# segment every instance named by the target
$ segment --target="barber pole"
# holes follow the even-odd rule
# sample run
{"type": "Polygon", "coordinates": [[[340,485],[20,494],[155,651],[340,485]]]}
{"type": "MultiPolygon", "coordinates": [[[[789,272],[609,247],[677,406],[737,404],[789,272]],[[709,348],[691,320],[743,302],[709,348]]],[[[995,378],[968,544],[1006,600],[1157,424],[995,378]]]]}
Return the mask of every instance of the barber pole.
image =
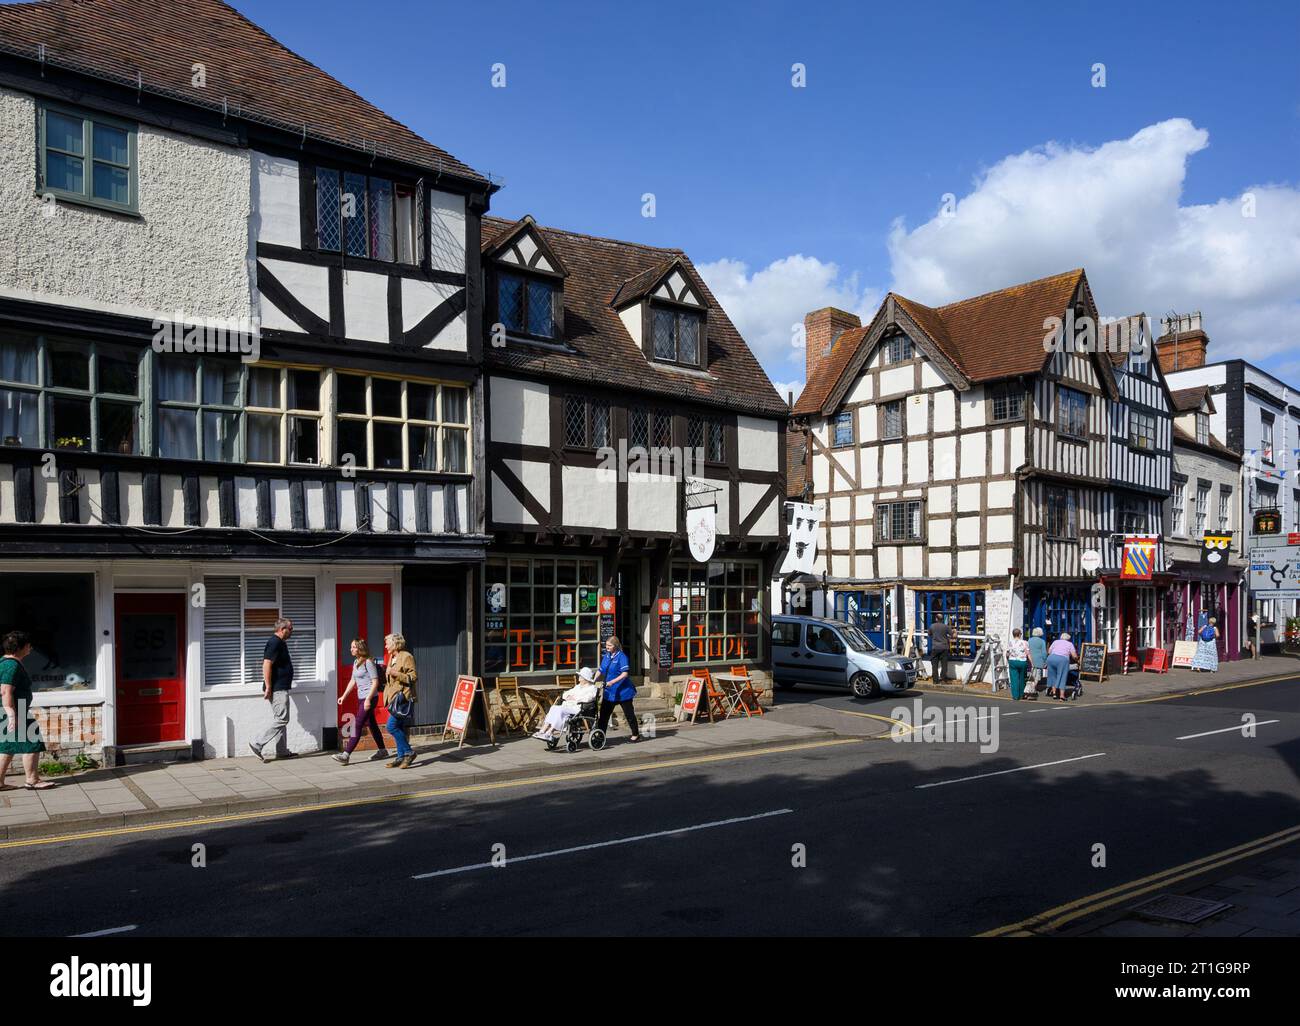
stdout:
{"type": "Polygon", "coordinates": [[[1129,660],[1131,651],[1132,633],[1132,627],[1131,625],[1126,628],[1125,637],[1125,648],[1124,653],[1122,674],[1127,675],[1129,667],[1129,660]]]}

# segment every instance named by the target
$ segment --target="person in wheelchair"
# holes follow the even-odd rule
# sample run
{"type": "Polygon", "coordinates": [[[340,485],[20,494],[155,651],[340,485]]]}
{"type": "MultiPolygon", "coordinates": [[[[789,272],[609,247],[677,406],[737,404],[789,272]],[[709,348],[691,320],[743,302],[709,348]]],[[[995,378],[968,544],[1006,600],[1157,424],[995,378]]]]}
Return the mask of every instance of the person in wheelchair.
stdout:
{"type": "Polygon", "coordinates": [[[539,730],[532,736],[541,741],[559,740],[563,734],[568,720],[579,713],[586,704],[595,702],[599,694],[599,687],[595,682],[595,673],[590,667],[584,667],[579,672],[579,683],[562,694],[560,701],[550,708],[539,730]]]}

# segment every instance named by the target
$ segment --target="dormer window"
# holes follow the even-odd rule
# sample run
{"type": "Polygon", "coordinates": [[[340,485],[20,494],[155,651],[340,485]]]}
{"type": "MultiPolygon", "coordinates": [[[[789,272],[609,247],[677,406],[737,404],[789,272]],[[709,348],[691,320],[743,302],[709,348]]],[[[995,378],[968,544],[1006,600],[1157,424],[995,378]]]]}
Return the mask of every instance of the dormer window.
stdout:
{"type": "Polygon", "coordinates": [[[1208,445],[1210,436],[1209,419],[1208,413],[1202,412],[1197,412],[1195,416],[1196,439],[1199,444],[1208,445]]]}
{"type": "Polygon", "coordinates": [[[655,305],[651,309],[654,360],[694,367],[700,367],[703,336],[703,318],[697,312],[655,305]]]}
{"type": "Polygon", "coordinates": [[[508,332],[546,339],[554,339],[559,335],[555,309],[559,290],[556,282],[546,279],[501,272],[498,276],[498,319],[508,332]]]}
{"type": "Polygon", "coordinates": [[[883,362],[887,364],[895,364],[912,359],[914,355],[914,347],[911,339],[905,334],[896,334],[883,341],[884,357],[883,362]]]}

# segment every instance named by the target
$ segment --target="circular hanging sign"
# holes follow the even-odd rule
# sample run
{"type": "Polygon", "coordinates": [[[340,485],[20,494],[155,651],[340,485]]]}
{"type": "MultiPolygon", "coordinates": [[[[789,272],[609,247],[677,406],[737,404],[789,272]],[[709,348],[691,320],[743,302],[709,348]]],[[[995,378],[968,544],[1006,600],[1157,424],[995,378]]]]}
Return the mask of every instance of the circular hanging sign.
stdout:
{"type": "Polygon", "coordinates": [[[1101,564],[1101,557],[1097,550],[1090,549],[1083,552],[1081,556],[1081,565],[1084,571],[1089,574],[1095,573],[1099,568],[1101,564]]]}

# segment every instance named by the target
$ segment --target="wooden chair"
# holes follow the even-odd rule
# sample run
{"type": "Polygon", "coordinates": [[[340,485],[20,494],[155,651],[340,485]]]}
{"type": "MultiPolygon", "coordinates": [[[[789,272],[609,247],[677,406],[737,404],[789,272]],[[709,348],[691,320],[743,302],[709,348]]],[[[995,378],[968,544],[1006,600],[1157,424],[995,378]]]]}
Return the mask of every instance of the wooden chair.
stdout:
{"type": "Polygon", "coordinates": [[[732,706],[730,698],[714,681],[707,667],[703,667],[691,672],[693,676],[704,679],[706,700],[711,719],[719,717],[725,719],[731,714],[732,706]]]}
{"type": "Polygon", "coordinates": [[[508,737],[511,733],[528,734],[527,721],[529,712],[526,702],[520,693],[518,677],[512,675],[496,677],[496,686],[502,712],[504,731],[508,737]]]}
{"type": "Polygon", "coordinates": [[[731,666],[731,673],[736,676],[742,676],[746,679],[746,683],[739,686],[739,693],[741,698],[742,706],[749,716],[755,712],[761,717],[765,715],[761,705],[757,691],[753,687],[752,679],[747,666],[743,665],[731,666]]]}
{"type": "Polygon", "coordinates": [[[575,673],[561,673],[555,675],[555,683],[558,687],[562,687],[567,690],[578,685],[578,675],[575,673]]]}

